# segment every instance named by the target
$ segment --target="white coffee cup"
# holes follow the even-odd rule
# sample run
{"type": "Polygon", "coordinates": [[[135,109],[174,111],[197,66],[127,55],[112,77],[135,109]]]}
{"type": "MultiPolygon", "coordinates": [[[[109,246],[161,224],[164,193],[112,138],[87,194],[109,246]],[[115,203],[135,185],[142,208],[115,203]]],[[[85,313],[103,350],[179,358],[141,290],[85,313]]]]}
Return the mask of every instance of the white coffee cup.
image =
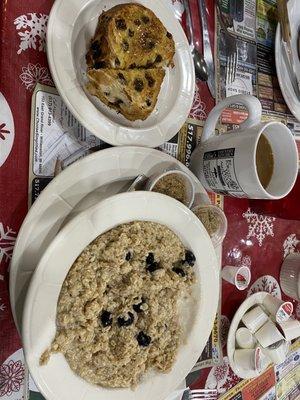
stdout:
{"type": "Polygon", "coordinates": [[[278,121],[261,123],[262,111],[261,104],[257,98],[249,95],[236,95],[227,98],[220,102],[210,113],[205,123],[200,145],[195,150],[192,155],[190,167],[206,189],[215,192],[236,197],[244,197],[254,199],[279,199],[285,197],[293,188],[298,172],[298,152],[294,137],[289,129],[283,124],[278,121]],[[258,142],[262,134],[266,137],[271,146],[274,159],[274,167],[270,182],[265,190],[258,177],[256,163],[256,151],[258,142]],[[244,105],[248,110],[248,117],[237,129],[224,134],[215,134],[216,124],[224,109],[235,103],[244,105]]]}

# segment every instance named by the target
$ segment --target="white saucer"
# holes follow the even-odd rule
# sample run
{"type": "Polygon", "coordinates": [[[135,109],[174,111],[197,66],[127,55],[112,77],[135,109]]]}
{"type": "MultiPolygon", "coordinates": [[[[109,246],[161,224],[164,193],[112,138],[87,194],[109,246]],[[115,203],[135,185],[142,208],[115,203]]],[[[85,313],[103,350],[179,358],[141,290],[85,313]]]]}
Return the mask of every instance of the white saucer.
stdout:
{"type": "MultiPolygon", "coordinates": [[[[297,120],[300,121],[300,99],[296,95],[293,88],[288,72],[283,55],[281,42],[281,38],[280,25],[278,24],[276,33],[275,48],[275,55],[276,69],[279,83],[284,99],[290,110],[297,120]]],[[[300,77],[300,63],[297,49],[298,31],[300,24],[300,13],[299,0],[289,0],[287,6],[288,4],[288,10],[291,29],[291,42],[296,73],[300,77]]]]}
{"type": "Polygon", "coordinates": [[[90,41],[94,34],[98,17],[102,11],[121,3],[127,3],[129,0],[56,0],[50,14],[47,30],[47,49],[48,61],[55,84],[65,103],[77,120],[91,132],[106,142],[115,145],[136,145],[150,147],[156,147],[171,139],[178,131],[187,119],[194,98],[195,82],[195,75],[193,62],[187,39],[183,30],[167,1],[157,0],[139,0],[135,1],[151,9],[160,19],[168,31],[172,33],[176,47],[176,52],[174,58],[175,67],[167,70],[155,110],[145,121],[130,122],[121,115],[106,106],[94,97],[89,95],[85,90],[86,76],[86,66],[85,57],[90,41]]]}
{"type": "Polygon", "coordinates": [[[241,322],[241,320],[245,313],[251,308],[256,305],[264,304],[263,303],[266,297],[271,296],[269,293],[263,292],[258,292],[248,297],[240,306],[236,312],[230,326],[227,342],[227,352],[230,366],[236,375],[244,379],[251,379],[256,377],[260,375],[264,371],[252,370],[247,370],[238,365],[234,360],[234,354],[236,347],[236,332],[241,322]]]}
{"type": "Polygon", "coordinates": [[[43,191],[33,205],[27,215],[19,232],[10,266],[10,301],[15,322],[20,332],[25,297],[31,277],[41,257],[64,223],[82,211],[102,200],[114,194],[126,191],[135,177],[140,174],[150,175],[173,165],[188,173],[192,177],[196,190],[196,202],[200,200],[206,203],[210,203],[207,193],[196,177],[181,163],[172,157],[158,150],[136,147],[121,147],[102,150],[87,157],[73,164],[59,174],[43,191]]]}
{"type": "Polygon", "coordinates": [[[68,398],[75,400],[159,400],[165,399],[187,375],[200,356],[211,333],[219,298],[219,273],[218,262],[212,242],[205,228],[195,214],[180,202],[170,197],[154,192],[138,191],[117,194],[98,203],[79,214],[61,229],[45,251],[31,280],[26,299],[23,316],[22,335],[25,358],[32,377],[45,398],[49,400],[63,400],[68,398]],[[180,239],[186,248],[191,250],[197,259],[193,268],[196,280],[191,289],[191,296],[187,296],[178,303],[179,309],[178,314],[182,331],[182,343],[179,347],[173,367],[168,373],[160,373],[154,370],[147,372],[135,389],[125,388],[110,389],[94,385],[82,379],[71,370],[63,354],[53,354],[49,362],[44,366],[39,366],[40,355],[50,346],[56,331],[56,308],[62,285],[71,266],[86,246],[100,235],[119,225],[131,221],[150,221],[162,224],[172,230],[180,239]]]}

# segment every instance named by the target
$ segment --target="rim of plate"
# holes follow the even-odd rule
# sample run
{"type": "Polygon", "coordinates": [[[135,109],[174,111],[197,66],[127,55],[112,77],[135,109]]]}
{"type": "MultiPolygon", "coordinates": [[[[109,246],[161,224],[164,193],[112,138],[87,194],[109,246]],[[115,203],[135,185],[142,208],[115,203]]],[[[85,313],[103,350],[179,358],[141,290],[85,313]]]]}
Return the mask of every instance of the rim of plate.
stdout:
{"type": "MultiPolygon", "coordinates": [[[[208,195],[200,181],[196,177],[186,166],[168,154],[158,150],[144,147],[126,146],[128,147],[112,147],[93,153],[69,166],[50,182],[42,192],[29,210],[18,233],[10,266],[9,284],[10,300],[12,307],[13,317],[18,330],[21,331],[18,322],[20,320],[17,304],[22,295],[23,287],[17,292],[20,297],[16,296],[16,286],[21,273],[20,269],[20,265],[24,265],[21,260],[24,254],[24,249],[29,237],[32,233],[32,226],[36,225],[36,220],[44,215],[44,211],[49,205],[48,198],[53,197],[53,203],[57,196],[61,198],[61,201],[67,203],[68,199],[66,195],[62,196],[61,186],[63,181],[66,181],[68,186],[64,186],[64,190],[68,193],[77,180],[84,178],[87,170],[91,169],[88,165],[96,165],[94,172],[101,174],[101,171],[106,171],[105,177],[109,168],[108,163],[116,163],[124,165],[128,170],[133,169],[133,164],[138,163],[145,166],[146,156],[153,161],[155,157],[159,162],[180,167],[180,169],[188,173],[193,180],[197,195],[204,196],[200,200],[210,202],[208,195]],[[106,167],[96,169],[103,163],[106,167]]],[[[116,179],[122,178],[121,171],[118,176],[116,173],[116,179]]],[[[149,168],[147,174],[154,166],[148,164],[149,168]]],[[[124,174],[124,178],[128,178],[130,172],[124,174]]],[[[102,185],[107,185],[106,178],[102,185]]],[[[74,208],[73,204],[71,204],[70,208],[74,208]]],[[[119,165],[119,172],[122,167],[119,165]]],[[[144,169],[139,172],[146,172],[144,169]]],[[[89,178],[93,175],[89,173],[89,178]]]]}
{"type": "Polygon", "coordinates": [[[259,372],[254,370],[250,371],[238,366],[234,360],[235,343],[236,343],[235,335],[242,318],[247,311],[252,307],[256,305],[262,304],[264,300],[267,296],[272,296],[266,292],[257,292],[248,297],[240,306],[236,312],[233,318],[229,329],[227,341],[227,352],[230,366],[236,375],[244,379],[251,379],[256,377],[265,371],[259,372]]]}
{"type": "MultiPolygon", "coordinates": [[[[280,25],[278,22],[277,26],[275,40],[275,62],[277,75],[280,88],[285,101],[289,109],[296,119],[300,122],[300,100],[298,100],[291,83],[289,77],[287,70],[286,65],[283,59],[281,45],[281,40],[280,25]]],[[[295,0],[290,0],[287,5],[288,7],[289,15],[292,16],[295,14],[291,10],[295,8],[296,4],[295,0]]],[[[297,56],[295,59],[296,61],[296,65],[300,68],[300,63],[297,56]]],[[[291,28],[298,25],[291,20],[291,28]]],[[[299,13],[299,22],[300,20],[300,10],[299,13]]],[[[292,49],[293,47],[293,39],[292,41],[292,49]]]]}
{"type": "Polygon", "coordinates": [[[56,0],[50,12],[47,29],[47,54],[50,70],[56,87],[63,100],[76,119],[92,133],[106,142],[115,146],[130,145],[156,147],[171,139],[180,129],[188,117],[193,102],[195,86],[195,74],[193,61],[186,35],[171,9],[170,5],[159,0],[134,0],[133,2],[139,3],[151,9],[159,16],[162,11],[171,22],[171,31],[175,38],[176,49],[174,57],[177,59],[176,66],[179,70],[180,78],[176,99],[169,113],[152,126],[139,128],[135,127],[123,126],[109,118],[94,106],[85,93],[77,77],[77,72],[73,62],[71,41],[74,26],[80,14],[92,0],[74,0],[69,8],[68,15],[61,11],[62,6],[70,3],[63,0],[56,0]]]}
{"type": "Polygon", "coordinates": [[[66,393],[73,399],[100,399],[118,400],[121,394],[124,400],[146,400],[150,398],[161,400],[171,393],[190,371],[200,355],[211,332],[218,304],[219,276],[217,257],[210,238],[201,222],[188,208],[173,198],[158,193],[141,191],[118,194],[99,203],[80,214],[72,220],[59,232],[42,257],[31,281],[26,300],[23,318],[23,338],[25,358],[36,384],[48,400],[64,400],[66,393]],[[196,282],[193,286],[190,300],[179,313],[186,323],[182,325],[186,342],[179,347],[177,357],[172,369],[168,374],[154,373],[147,374],[135,390],[127,389],[107,389],[89,384],[72,372],[62,354],[53,355],[47,366],[39,366],[40,355],[50,344],[56,329],[56,306],[62,284],[72,264],[85,247],[99,235],[117,226],[135,220],[157,222],[168,227],[179,237],[181,241],[193,251],[198,261],[195,265],[196,282]],[[63,379],[59,380],[60,375],[63,379]]]}

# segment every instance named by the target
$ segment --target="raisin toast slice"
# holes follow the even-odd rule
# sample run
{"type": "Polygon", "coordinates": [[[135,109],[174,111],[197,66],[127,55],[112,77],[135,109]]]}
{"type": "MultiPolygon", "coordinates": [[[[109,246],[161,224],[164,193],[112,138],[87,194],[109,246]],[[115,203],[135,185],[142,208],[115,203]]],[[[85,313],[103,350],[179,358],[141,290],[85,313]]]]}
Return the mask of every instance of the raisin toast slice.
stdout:
{"type": "Polygon", "coordinates": [[[151,10],[139,4],[134,3],[118,5],[103,13],[99,17],[95,35],[92,40],[91,45],[86,57],[88,68],[114,68],[118,69],[163,67],[166,66],[173,66],[173,58],[175,51],[175,45],[172,36],[166,29],[162,23],[151,10]]]}
{"type": "Polygon", "coordinates": [[[130,121],[140,120],[145,120],[151,113],[155,107],[162,83],[166,72],[161,68],[155,69],[134,69],[128,70],[106,69],[92,69],[88,71],[88,77],[89,81],[87,85],[87,89],[89,93],[97,97],[108,106],[113,108],[122,114],[130,121]]]}

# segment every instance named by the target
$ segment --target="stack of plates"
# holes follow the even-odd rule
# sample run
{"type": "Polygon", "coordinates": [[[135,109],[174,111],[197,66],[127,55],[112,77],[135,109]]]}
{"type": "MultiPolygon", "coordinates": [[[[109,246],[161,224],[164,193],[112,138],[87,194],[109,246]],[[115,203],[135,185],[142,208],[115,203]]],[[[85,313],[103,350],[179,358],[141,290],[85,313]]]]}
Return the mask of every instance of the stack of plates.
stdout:
{"type": "MultiPolygon", "coordinates": [[[[82,232],[84,222],[89,218],[89,213],[93,210],[111,202],[105,201],[109,197],[127,190],[135,177],[140,174],[148,176],[170,167],[179,168],[190,175],[196,188],[196,197],[198,201],[209,203],[209,198],[201,184],[188,169],[175,159],[159,151],[140,147],[117,147],[104,150],[93,154],[70,166],[56,177],[43,191],[30,210],[22,226],[16,244],[11,266],[10,290],[12,307],[15,320],[24,340],[25,355],[31,373],[38,387],[49,400],[65,399],[70,387],[74,387],[73,400],[82,399],[83,393],[90,399],[114,399],[121,395],[126,399],[147,399],[151,390],[151,399],[163,399],[178,386],[200,355],[208,339],[217,309],[219,284],[217,260],[211,241],[200,221],[182,204],[182,222],[172,220],[171,204],[161,204],[161,210],[173,228],[174,232],[184,232],[190,239],[186,242],[196,241],[199,261],[198,282],[193,298],[195,303],[186,313],[190,327],[185,345],[181,347],[178,356],[178,362],[168,375],[154,374],[145,380],[135,392],[128,390],[106,390],[88,384],[72,373],[62,355],[55,356],[46,367],[40,367],[38,361],[41,351],[54,335],[57,296],[63,279],[56,264],[49,261],[55,252],[61,253],[62,248],[72,248],[72,242],[78,246],[77,256],[87,243],[82,244],[82,240],[92,240],[87,231],[84,235],[75,235],[82,232]],[[63,379],[59,383],[56,370],[63,379]],[[30,291],[26,293],[31,280],[30,291]],[[23,310],[26,295],[26,309],[23,310]],[[69,238],[75,236],[73,241],[69,238]]],[[[129,220],[132,210],[138,209],[137,205],[144,202],[145,192],[127,193],[127,195],[141,196],[136,200],[136,206],[132,207],[131,201],[127,200],[129,220]]],[[[145,217],[149,211],[159,215],[152,206],[145,209],[145,217]]],[[[62,254],[62,258],[68,257],[67,253],[62,254]]],[[[172,203],[181,204],[169,199],[172,203]]]]}

